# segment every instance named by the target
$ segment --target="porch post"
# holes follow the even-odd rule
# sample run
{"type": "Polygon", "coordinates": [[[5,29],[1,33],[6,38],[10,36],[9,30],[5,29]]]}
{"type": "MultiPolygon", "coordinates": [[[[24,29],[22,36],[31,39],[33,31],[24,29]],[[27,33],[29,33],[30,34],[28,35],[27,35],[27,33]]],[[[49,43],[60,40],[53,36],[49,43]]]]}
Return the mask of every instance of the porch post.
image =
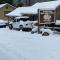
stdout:
{"type": "Polygon", "coordinates": [[[39,27],[40,28],[39,26],[40,22],[40,9],[38,9],[38,35],[40,31],[39,27]]]}

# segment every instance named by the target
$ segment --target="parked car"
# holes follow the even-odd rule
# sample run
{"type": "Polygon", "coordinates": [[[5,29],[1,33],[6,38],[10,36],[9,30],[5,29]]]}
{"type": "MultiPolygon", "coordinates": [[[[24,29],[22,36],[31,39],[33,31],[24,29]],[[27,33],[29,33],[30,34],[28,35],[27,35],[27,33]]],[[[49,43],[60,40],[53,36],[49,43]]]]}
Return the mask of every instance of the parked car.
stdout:
{"type": "Polygon", "coordinates": [[[29,21],[29,17],[27,16],[24,16],[20,17],[15,17],[15,19],[9,23],[9,28],[12,29],[16,29],[25,31],[26,30],[31,30],[32,27],[31,26],[32,22],[31,24],[31,21],[29,21]]]}
{"type": "Polygon", "coordinates": [[[7,21],[5,21],[1,19],[0,20],[0,28],[6,27],[7,21]]]}

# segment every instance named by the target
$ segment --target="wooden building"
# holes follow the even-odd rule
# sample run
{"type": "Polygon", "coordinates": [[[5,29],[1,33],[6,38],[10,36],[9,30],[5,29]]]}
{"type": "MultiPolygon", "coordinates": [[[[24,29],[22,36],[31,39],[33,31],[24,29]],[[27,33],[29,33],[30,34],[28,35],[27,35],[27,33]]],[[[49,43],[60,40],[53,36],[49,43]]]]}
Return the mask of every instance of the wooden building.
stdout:
{"type": "MultiPolygon", "coordinates": [[[[28,6],[28,7],[19,7],[19,8],[17,8],[16,9],[8,14],[7,14],[7,16],[12,16],[12,17],[21,16],[21,15],[27,15],[27,16],[30,16],[30,18],[31,20],[37,20],[38,19],[38,9],[42,11],[44,10],[51,12],[51,11],[54,13],[52,15],[54,14],[54,16],[53,16],[53,20],[59,19],[58,20],[60,19],[60,1],[49,1],[49,2],[42,2],[42,3],[39,3],[39,2],[31,6],[28,6]],[[55,16],[56,15],[56,16],[55,16]],[[54,17],[55,16],[55,17],[54,17]]],[[[42,17],[40,17],[42,19],[42,17]]]]}
{"type": "MultiPolygon", "coordinates": [[[[14,10],[15,8],[15,7],[7,3],[3,4],[0,4],[0,19],[8,20],[8,16],[7,18],[6,14],[14,10]]],[[[9,19],[10,19],[10,18],[9,17],[9,19]]]]}

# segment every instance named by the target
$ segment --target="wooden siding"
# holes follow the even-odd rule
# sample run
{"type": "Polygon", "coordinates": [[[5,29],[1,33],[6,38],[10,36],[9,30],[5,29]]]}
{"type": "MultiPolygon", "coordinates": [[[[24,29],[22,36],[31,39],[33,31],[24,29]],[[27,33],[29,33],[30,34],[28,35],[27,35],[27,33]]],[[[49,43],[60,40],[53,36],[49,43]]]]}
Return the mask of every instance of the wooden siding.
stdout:
{"type": "Polygon", "coordinates": [[[2,19],[7,20],[11,18],[8,18],[5,14],[10,12],[15,9],[15,8],[11,6],[8,4],[7,3],[4,7],[0,8],[0,19],[2,19]]]}
{"type": "Polygon", "coordinates": [[[55,11],[55,20],[60,20],[60,6],[58,6],[55,11]]]}

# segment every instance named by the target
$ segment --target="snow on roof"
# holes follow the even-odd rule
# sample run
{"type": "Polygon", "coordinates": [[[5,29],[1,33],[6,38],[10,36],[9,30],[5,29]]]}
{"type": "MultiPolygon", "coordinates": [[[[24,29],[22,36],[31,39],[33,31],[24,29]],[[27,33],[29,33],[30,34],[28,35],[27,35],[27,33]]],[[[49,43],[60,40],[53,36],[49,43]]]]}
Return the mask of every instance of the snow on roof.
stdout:
{"type": "Polygon", "coordinates": [[[20,10],[21,9],[17,8],[11,12],[5,15],[10,16],[21,16],[20,11],[20,10]]]}
{"type": "Polygon", "coordinates": [[[49,10],[55,10],[57,6],[59,6],[60,5],[60,1],[51,1],[47,2],[44,2],[40,3],[38,2],[35,4],[31,6],[25,7],[19,7],[17,8],[13,11],[5,15],[10,16],[21,16],[23,14],[37,14],[39,12],[36,10],[40,9],[49,10]]]}
{"type": "Polygon", "coordinates": [[[38,2],[30,7],[29,9],[28,7],[28,10],[24,12],[21,13],[25,14],[37,14],[38,13],[38,9],[51,10],[55,10],[57,6],[58,7],[60,5],[60,1],[50,1],[46,2],[42,2],[40,3],[38,2]]]}
{"type": "Polygon", "coordinates": [[[30,6],[28,7],[19,7],[14,10],[11,12],[5,15],[10,16],[21,16],[23,12],[24,13],[30,13],[30,14],[34,13],[34,8],[33,10],[30,6]]]}
{"type": "Polygon", "coordinates": [[[3,4],[0,4],[0,8],[4,7],[7,3],[3,4]]]}
{"type": "Polygon", "coordinates": [[[57,6],[58,7],[60,5],[60,1],[47,1],[49,2],[45,2],[39,3],[39,2],[32,6],[34,8],[38,8],[42,10],[55,10],[57,6]]]}
{"type": "Polygon", "coordinates": [[[0,4],[0,8],[1,8],[8,4],[13,7],[15,8],[17,8],[13,6],[8,3],[4,3],[6,4],[0,4]]]}

